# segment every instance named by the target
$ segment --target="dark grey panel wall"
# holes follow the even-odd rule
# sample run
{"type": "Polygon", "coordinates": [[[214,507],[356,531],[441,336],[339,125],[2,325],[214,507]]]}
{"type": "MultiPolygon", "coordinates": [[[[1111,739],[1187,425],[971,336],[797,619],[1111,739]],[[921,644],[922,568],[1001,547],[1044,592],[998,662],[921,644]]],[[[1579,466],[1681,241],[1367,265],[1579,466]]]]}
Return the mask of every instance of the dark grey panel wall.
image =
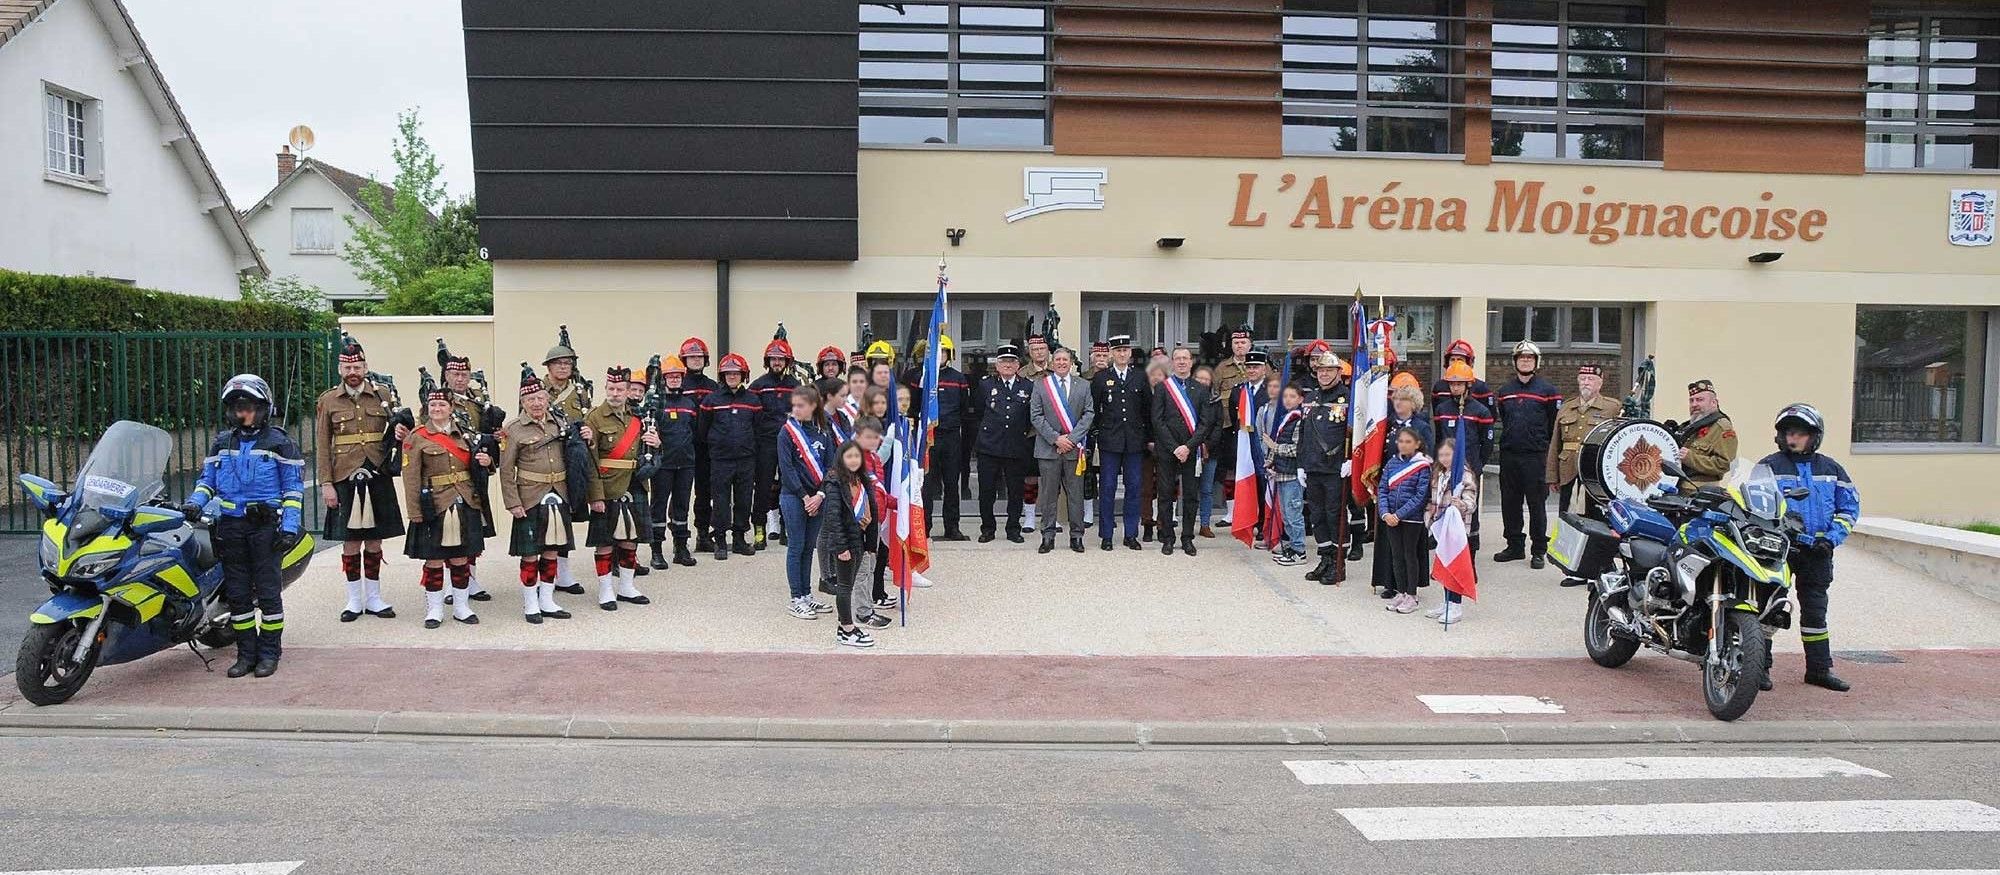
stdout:
{"type": "Polygon", "coordinates": [[[857,6],[843,0],[608,0],[571,4],[535,0],[462,0],[481,242],[495,259],[711,259],[852,260],[857,256],[856,124],[857,6]]]}

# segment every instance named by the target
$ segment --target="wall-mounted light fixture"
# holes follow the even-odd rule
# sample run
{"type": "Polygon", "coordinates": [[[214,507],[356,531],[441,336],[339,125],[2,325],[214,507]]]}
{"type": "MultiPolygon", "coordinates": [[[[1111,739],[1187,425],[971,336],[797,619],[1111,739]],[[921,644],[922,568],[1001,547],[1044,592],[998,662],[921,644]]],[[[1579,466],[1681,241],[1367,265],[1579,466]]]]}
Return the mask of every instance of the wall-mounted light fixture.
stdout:
{"type": "Polygon", "coordinates": [[[1162,237],[1157,239],[1156,246],[1162,249],[1177,249],[1183,246],[1186,238],[1176,237],[1162,237]]]}
{"type": "Polygon", "coordinates": [[[968,229],[960,228],[946,228],[945,234],[951,246],[958,247],[966,235],[968,229]]]}
{"type": "Polygon", "coordinates": [[[1776,262],[1782,258],[1785,253],[1778,251],[1767,251],[1758,253],[1748,257],[1748,262],[1755,264],[1768,264],[1776,262]]]}

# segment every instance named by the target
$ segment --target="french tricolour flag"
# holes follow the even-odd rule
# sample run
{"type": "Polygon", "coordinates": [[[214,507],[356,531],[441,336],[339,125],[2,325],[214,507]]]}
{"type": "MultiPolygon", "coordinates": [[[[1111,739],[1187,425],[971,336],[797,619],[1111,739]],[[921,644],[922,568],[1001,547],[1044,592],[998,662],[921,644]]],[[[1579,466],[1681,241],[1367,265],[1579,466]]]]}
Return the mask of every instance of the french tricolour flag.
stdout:
{"type": "MultiPolygon", "coordinates": [[[[1445,588],[1467,599],[1476,599],[1476,576],[1465,523],[1457,509],[1447,504],[1429,529],[1436,543],[1431,556],[1431,576],[1445,588]]],[[[1453,464],[1445,495],[1455,497],[1462,488],[1467,472],[1467,458],[1464,450],[1454,453],[1453,464]]],[[[1455,447],[1465,447],[1464,418],[1458,417],[1455,447]]]]}
{"type": "Polygon", "coordinates": [[[1258,513],[1258,482],[1255,452],[1253,448],[1254,414],[1252,385],[1247,382],[1237,388],[1236,410],[1239,423],[1232,495],[1233,500],[1231,528],[1232,534],[1247,546],[1253,546],[1258,513]]]}

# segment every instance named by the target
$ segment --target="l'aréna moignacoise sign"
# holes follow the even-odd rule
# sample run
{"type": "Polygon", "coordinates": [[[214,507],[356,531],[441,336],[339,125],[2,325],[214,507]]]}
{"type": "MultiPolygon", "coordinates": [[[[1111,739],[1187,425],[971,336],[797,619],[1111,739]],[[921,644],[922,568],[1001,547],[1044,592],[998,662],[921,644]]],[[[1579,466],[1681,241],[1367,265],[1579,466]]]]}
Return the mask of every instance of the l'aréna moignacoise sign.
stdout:
{"type": "Polygon", "coordinates": [[[1617,199],[1593,185],[1584,185],[1574,194],[1558,194],[1543,180],[1494,179],[1489,199],[1479,205],[1461,197],[1404,192],[1400,181],[1390,181],[1374,192],[1335,192],[1324,174],[1307,179],[1288,172],[1268,181],[1256,173],[1240,173],[1230,227],[1261,227],[1276,221],[1297,228],[1572,235],[1586,238],[1591,244],[1608,245],[1629,238],[1708,239],[1817,242],[1823,238],[1831,218],[1825,210],[1783,203],[1770,191],[1758,192],[1753,203],[1727,204],[1638,202],[1617,199]]]}

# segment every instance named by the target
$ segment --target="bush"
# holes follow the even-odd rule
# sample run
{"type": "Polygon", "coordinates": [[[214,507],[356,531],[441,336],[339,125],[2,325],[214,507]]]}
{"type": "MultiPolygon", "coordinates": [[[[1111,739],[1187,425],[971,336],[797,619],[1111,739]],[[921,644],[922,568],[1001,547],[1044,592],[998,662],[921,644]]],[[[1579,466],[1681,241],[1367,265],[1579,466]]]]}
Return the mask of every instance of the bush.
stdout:
{"type": "Polygon", "coordinates": [[[389,293],[377,312],[384,315],[491,315],[493,305],[493,280],[491,263],[475,262],[467,265],[433,268],[389,293]]]}
{"type": "Polygon", "coordinates": [[[137,288],[99,278],[30,274],[0,270],[0,331],[101,331],[114,332],[204,330],[269,331],[331,330],[336,322],[332,314],[264,302],[223,300],[137,288]]]}

